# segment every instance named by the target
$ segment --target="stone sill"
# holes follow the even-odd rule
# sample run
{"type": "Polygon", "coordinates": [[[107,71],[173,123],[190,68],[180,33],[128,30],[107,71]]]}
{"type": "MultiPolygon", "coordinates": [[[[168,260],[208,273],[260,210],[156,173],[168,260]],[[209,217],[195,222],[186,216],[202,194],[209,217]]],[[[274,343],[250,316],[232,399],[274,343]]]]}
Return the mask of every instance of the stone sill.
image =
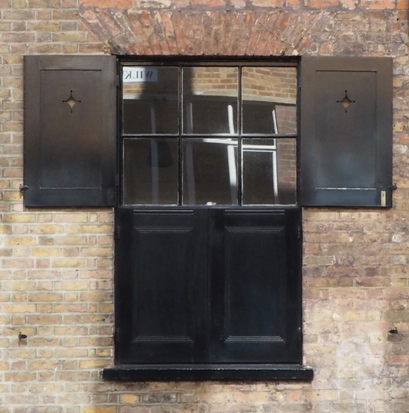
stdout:
{"type": "Polygon", "coordinates": [[[145,365],[138,364],[134,365],[122,365],[106,368],[102,370],[102,376],[104,380],[127,381],[200,381],[215,380],[238,381],[274,381],[278,380],[285,381],[289,380],[304,381],[311,381],[313,378],[313,368],[299,365],[257,364],[172,364],[145,365]]]}

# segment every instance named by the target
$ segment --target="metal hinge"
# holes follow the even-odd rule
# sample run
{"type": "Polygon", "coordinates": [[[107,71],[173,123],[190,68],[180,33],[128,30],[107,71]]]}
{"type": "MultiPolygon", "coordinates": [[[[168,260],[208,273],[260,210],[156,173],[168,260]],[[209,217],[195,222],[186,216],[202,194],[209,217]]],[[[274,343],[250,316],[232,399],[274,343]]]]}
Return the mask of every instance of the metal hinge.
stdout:
{"type": "Polygon", "coordinates": [[[116,76],[115,74],[116,87],[119,88],[120,84],[120,80],[121,80],[120,78],[122,70],[121,69],[120,65],[117,62],[116,69],[116,76]]]}
{"type": "Polygon", "coordinates": [[[115,238],[116,240],[120,239],[121,233],[121,226],[119,224],[115,224],[115,238]]]}
{"type": "Polygon", "coordinates": [[[114,330],[114,341],[115,343],[118,342],[119,338],[119,332],[120,332],[118,327],[117,326],[114,330]]]}
{"type": "Polygon", "coordinates": [[[301,348],[302,347],[303,339],[303,334],[302,329],[300,326],[298,329],[298,335],[297,348],[301,348]]]}
{"type": "Polygon", "coordinates": [[[24,185],[20,184],[19,187],[19,191],[22,193],[25,191],[29,189],[30,188],[26,185],[24,185]]]}
{"type": "Polygon", "coordinates": [[[298,240],[299,239],[301,239],[302,234],[302,230],[301,226],[298,226],[297,231],[298,240]]]}
{"type": "Polygon", "coordinates": [[[119,204],[120,196],[120,190],[119,177],[120,176],[116,175],[115,180],[116,199],[116,200],[119,204]]]}

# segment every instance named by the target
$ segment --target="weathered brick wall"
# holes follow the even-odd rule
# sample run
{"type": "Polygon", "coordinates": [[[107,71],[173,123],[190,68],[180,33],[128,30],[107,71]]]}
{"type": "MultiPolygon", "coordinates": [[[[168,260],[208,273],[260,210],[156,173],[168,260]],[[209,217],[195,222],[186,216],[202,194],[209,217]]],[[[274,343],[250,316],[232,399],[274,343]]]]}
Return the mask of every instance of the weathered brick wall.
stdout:
{"type": "Polygon", "coordinates": [[[408,47],[408,4],[406,0],[169,0],[0,0],[0,262],[0,413],[75,413],[246,412],[257,413],[306,412],[408,412],[409,351],[408,276],[409,147],[407,98],[409,94],[408,47]],[[316,368],[313,383],[114,383],[100,381],[100,368],[112,364],[112,210],[24,210],[18,188],[22,181],[23,98],[22,77],[22,55],[32,53],[104,53],[140,54],[259,55],[302,54],[394,56],[394,180],[398,185],[392,210],[308,209],[304,210],[304,275],[305,363],[316,368]],[[387,334],[392,327],[397,327],[399,335],[387,334]],[[19,332],[28,336],[26,340],[18,340],[19,332]]]}

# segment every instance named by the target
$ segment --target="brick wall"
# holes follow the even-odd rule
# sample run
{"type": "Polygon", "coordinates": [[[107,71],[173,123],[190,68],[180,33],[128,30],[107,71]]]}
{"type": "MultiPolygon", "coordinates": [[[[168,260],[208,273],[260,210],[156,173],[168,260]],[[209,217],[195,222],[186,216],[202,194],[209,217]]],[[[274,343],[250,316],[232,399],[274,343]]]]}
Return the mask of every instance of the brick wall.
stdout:
{"type": "Polygon", "coordinates": [[[409,93],[408,48],[408,0],[174,0],[0,0],[0,349],[0,413],[201,413],[238,412],[243,413],[322,412],[408,412],[409,349],[408,278],[409,143],[407,98],[409,93]],[[112,266],[112,210],[24,210],[18,188],[22,181],[23,98],[22,79],[22,55],[34,53],[105,53],[125,54],[240,55],[322,54],[326,55],[393,56],[394,60],[394,179],[398,186],[392,210],[304,209],[304,312],[305,328],[304,361],[315,368],[315,380],[310,383],[113,383],[100,380],[100,368],[112,364],[112,266]],[[387,334],[395,326],[400,334],[387,334]],[[20,332],[28,338],[19,340],[20,332]]]}

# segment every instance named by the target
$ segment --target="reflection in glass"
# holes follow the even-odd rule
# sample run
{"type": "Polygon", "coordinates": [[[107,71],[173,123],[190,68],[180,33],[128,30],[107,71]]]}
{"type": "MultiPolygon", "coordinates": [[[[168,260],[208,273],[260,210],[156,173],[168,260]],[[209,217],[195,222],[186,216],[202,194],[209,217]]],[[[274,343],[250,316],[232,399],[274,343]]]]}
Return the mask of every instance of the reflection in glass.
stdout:
{"type": "Polygon", "coordinates": [[[125,134],[174,134],[178,133],[178,68],[166,67],[153,67],[123,66],[123,126],[125,134]]]}
{"type": "Polygon", "coordinates": [[[207,139],[182,139],[183,166],[183,205],[205,204],[209,205],[220,204],[238,204],[237,183],[237,139],[207,139]]]}
{"type": "Polygon", "coordinates": [[[237,110],[238,88],[238,69],[226,67],[190,67],[183,69],[183,133],[186,134],[237,134],[237,110]]]}
{"type": "Polygon", "coordinates": [[[294,204],[296,200],[296,139],[243,139],[242,151],[243,163],[243,204],[247,205],[252,204],[294,204]]]}
{"type": "Polygon", "coordinates": [[[123,148],[123,154],[124,158],[123,163],[123,204],[145,204],[149,205],[162,204],[177,204],[178,200],[178,143],[177,139],[171,138],[145,138],[139,139],[124,139],[123,148]]]}
{"type": "Polygon", "coordinates": [[[292,67],[244,67],[242,70],[242,75],[243,133],[262,134],[296,134],[297,130],[296,123],[296,103],[297,81],[296,69],[292,67]]]}

